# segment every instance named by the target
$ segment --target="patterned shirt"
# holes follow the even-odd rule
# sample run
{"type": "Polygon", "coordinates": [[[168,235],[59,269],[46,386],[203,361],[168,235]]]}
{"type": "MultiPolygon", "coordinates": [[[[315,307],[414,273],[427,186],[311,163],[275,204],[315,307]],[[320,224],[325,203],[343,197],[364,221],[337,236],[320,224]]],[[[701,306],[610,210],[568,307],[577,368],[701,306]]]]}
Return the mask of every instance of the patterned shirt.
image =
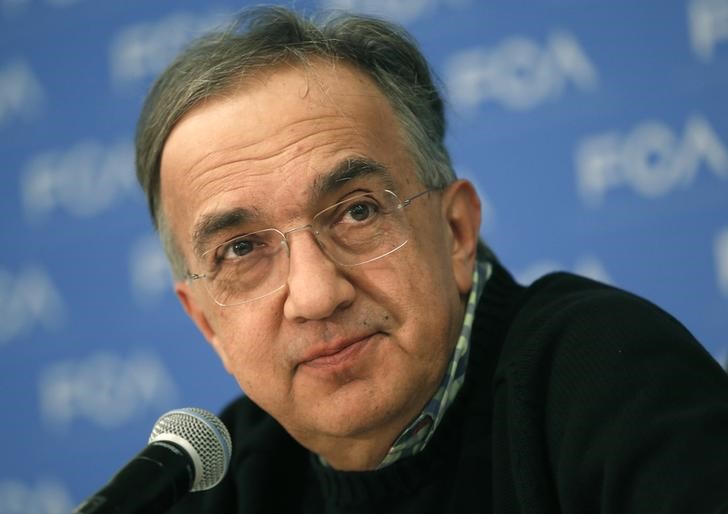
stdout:
{"type": "Polygon", "coordinates": [[[467,365],[470,342],[470,335],[473,322],[475,309],[484,287],[492,272],[492,264],[487,262],[477,262],[473,274],[473,284],[469,296],[461,332],[443,379],[436,393],[426,405],[420,414],[402,433],[396,440],[377,469],[385,467],[402,458],[413,455],[424,449],[443,417],[445,412],[454,400],[464,382],[467,365]]]}

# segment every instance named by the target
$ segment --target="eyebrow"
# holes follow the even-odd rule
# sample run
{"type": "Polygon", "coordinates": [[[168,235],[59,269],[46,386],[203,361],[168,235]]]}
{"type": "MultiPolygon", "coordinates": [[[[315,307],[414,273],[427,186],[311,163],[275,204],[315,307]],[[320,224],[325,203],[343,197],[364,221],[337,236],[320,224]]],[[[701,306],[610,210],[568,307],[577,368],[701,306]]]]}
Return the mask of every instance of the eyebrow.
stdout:
{"type": "Polygon", "coordinates": [[[214,212],[203,215],[194,225],[192,241],[195,254],[199,256],[203,254],[207,249],[209,241],[217,234],[232,227],[241,225],[257,217],[256,213],[246,208],[236,208],[222,212],[214,212]]]}
{"type": "MultiPolygon", "coordinates": [[[[350,157],[341,161],[328,172],[314,179],[312,190],[312,198],[314,203],[320,202],[321,198],[334,193],[344,187],[353,180],[372,175],[379,177],[386,188],[394,189],[394,182],[391,173],[385,165],[373,160],[359,157],[350,157]]],[[[205,214],[195,223],[193,231],[192,241],[195,254],[199,256],[208,250],[209,241],[217,234],[233,227],[239,226],[259,218],[257,211],[241,207],[237,207],[229,210],[213,212],[205,214]]]]}
{"type": "Polygon", "coordinates": [[[350,181],[367,176],[375,175],[384,180],[385,187],[394,188],[394,182],[391,174],[385,165],[376,161],[370,159],[355,157],[345,159],[340,162],[329,172],[315,179],[313,188],[314,192],[314,197],[318,199],[323,196],[333,193],[345,186],[350,181]]]}

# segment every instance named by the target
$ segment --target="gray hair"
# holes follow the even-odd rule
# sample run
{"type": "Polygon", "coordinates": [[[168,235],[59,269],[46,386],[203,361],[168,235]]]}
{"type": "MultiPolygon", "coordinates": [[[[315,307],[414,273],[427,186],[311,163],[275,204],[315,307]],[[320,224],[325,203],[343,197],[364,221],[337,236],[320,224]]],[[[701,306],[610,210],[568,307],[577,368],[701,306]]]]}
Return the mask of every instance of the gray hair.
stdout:
{"type": "Polygon", "coordinates": [[[242,12],[228,30],[211,33],[195,41],[175,59],[156,81],[146,99],[138,123],[136,137],[136,157],[137,177],[147,197],[151,215],[177,279],[183,278],[186,272],[183,255],[166,224],[160,200],[160,159],[165,142],[174,125],[189,111],[199,103],[228,93],[261,70],[270,69],[283,63],[309,63],[311,58],[321,57],[350,64],[371,77],[388,100],[399,120],[420,180],[426,187],[444,187],[456,179],[444,141],[445,125],[444,106],[427,62],[413,39],[399,26],[374,18],[350,15],[337,15],[319,23],[281,7],[260,7],[242,12]]]}

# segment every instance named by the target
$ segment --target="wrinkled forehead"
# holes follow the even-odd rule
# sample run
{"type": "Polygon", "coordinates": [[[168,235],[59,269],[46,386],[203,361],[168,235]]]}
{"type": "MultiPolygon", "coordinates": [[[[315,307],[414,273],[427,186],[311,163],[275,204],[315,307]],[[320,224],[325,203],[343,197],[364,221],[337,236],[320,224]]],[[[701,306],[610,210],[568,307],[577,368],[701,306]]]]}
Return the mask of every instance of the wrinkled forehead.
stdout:
{"type": "Polygon", "coordinates": [[[161,175],[174,170],[178,172],[214,165],[223,152],[234,145],[243,148],[280,135],[283,129],[291,132],[312,130],[305,122],[317,117],[321,123],[336,118],[341,123],[350,125],[355,132],[375,131],[375,136],[387,131],[385,127],[399,132],[399,121],[394,115],[389,102],[369,76],[347,63],[316,58],[306,63],[285,63],[247,75],[223,93],[198,103],[177,122],[166,139],[161,158],[161,175]],[[205,136],[203,119],[215,118],[214,145],[205,136]]]}
{"type": "Polygon", "coordinates": [[[174,231],[183,230],[185,239],[190,240],[190,227],[198,226],[199,220],[213,211],[230,208],[263,209],[274,204],[277,212],[300,207],[302,198],[309,198],[317,191],[326,191],[331,181],[321,176],[334,173],[352,159],[372,163],[386,172],[388,185],[393,186],[411,175],[410,158],[400,130],[400,125],[388,101],[367,75],[347,65],[324,61],[304,66],[282,65],[245,81],[238,89],[199,105],[184,116],[171,132],[164,149],[161,163],[162,207],[174,231]]]}

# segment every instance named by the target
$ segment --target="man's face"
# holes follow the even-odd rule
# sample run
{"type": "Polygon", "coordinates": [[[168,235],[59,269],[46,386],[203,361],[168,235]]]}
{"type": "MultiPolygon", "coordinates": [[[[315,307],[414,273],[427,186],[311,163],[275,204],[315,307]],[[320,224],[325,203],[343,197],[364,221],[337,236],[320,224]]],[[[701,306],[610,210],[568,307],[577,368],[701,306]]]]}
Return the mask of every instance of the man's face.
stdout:
{"type": "MultiPolygon", "coordinates": [[[[480,214],[477,199],[469,183],[458,182],[447,190],[423,195],[404,210],[412,231],[407,244],[396,252],[371,263],[348,268],[333,263],[322,251],[309,230],[289,234],[290,264],[286,286],[271,295],[243,305],[223,307],[216,304],[200,281],[178,283],[175,288],[183,304],[247,395],[275,418],[302,444],[325,455],[333,441],[387,438],[389,443],[422,408],[437,388],[461,328],[464,296],[469,290],[480,214]]],[[[250,231],[274,227],[282,231],[309,223],[317,212],[358,192],[387,186],[404,199],[425,189],[417,177],[397,120],[389,104],[369,78],[347,66],[320,61],[309,67],[282,66],[258,77],[239,90],[196,107],[177,124],[166,142],[161,163],[162,202],[169,227],[183,252],[190,272],[202,274],[200,251],[250,231]],[[385,172],[336,179],[351,159],[382,164],[385,172]]]]}

